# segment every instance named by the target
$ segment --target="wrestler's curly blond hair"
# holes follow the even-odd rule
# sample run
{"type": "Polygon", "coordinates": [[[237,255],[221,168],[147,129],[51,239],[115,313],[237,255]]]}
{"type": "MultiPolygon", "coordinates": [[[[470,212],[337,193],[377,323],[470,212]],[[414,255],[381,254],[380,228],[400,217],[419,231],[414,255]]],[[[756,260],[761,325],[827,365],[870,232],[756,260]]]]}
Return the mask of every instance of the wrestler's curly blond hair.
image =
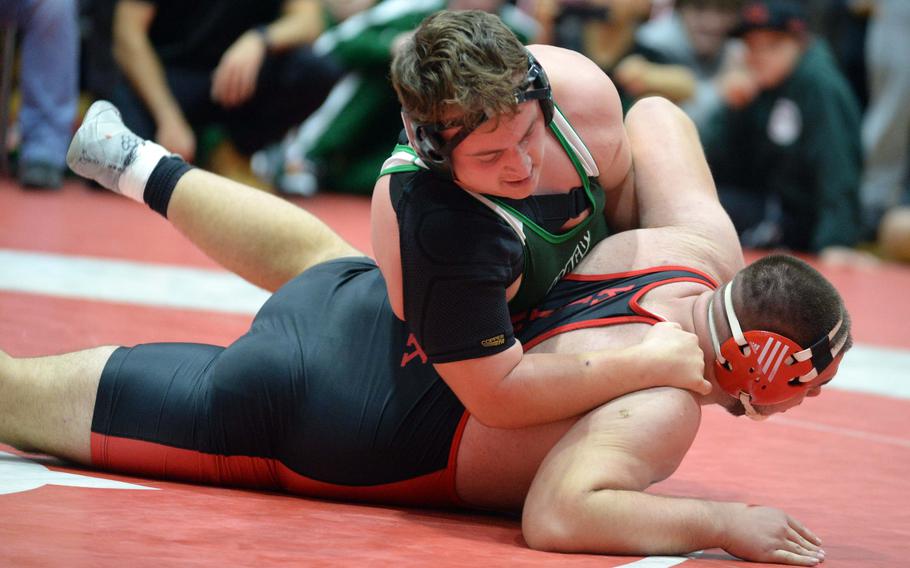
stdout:
{"type": "Polygon", "coordinates": [[[425,18],[410,40],[406,42],[394,57],[391,68],[391,79],[402,106],[414,122],[459,125],[472,129],[490,117],[516,113],[518,109],[514,90],[527,73],[528,57],[524,47],[511,30],[495,15],[480,11],[441,11],[425,18]]]}

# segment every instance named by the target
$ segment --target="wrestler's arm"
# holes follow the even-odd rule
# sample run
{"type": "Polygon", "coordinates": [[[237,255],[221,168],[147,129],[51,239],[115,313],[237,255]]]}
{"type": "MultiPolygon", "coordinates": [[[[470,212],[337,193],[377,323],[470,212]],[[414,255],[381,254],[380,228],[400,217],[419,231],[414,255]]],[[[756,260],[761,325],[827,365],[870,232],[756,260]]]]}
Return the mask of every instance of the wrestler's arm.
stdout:
{"type": "Polygon", "coordinates": [[[376,261],[383,275],[386,285],[391,307],[394,313],[400,320],[404,320],[403,284],[398,221],[392,205],[390,194],[390,175],[382,175],[375,183],[371,201],[370,227],[371,231],[371,244],[376,261]]]}
{"type": "Polygon", "coordinates": [[[581,414],[603,403],[628,393],[655,386],[668,384],[705,393],[710,392],[710,384],[702,378],[703,360],[694,335],[682,332],[677,324],[661,323],[651,327],[642,342],[626,348],[612,348],[581,353],[525,353],[519,340],[506,350],[490,356],[434,365],[436,370],[475,418],[486,426],[500,428],[520,428],[552,422],[581,414]]]}
{"type": "Polygon", "coordinates": [[[676,389],[662,388],[634,393],[604,405],[579,421],[551,451],[540,467],[526,498],[522,522],[524,538],[532,548],[552,551],[639,555],[674,555],[718,547],[747,560],[810,566],[818,564],[819,538],[780,510],[743,504],[654,495],[642,492],[649,486],[669,476],[677,468],[695,436],[700,418],[698,403],[689,394],[676,389]]]}

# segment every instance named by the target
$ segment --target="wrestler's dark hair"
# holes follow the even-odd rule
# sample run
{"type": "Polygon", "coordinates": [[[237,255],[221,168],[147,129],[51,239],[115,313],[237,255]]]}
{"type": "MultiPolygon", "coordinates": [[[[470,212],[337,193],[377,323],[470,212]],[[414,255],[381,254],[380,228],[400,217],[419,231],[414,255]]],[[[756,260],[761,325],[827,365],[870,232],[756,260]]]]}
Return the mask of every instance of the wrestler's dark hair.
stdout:
{"type": "Polygon", "coordinates": [[[470,11],[440,11],[425,18],[415,32],[394,57],[391,68],[391,79],[402,107],[414,122],[441,124],[474,128],[491,116],[515,114],[519,110],[514,88],[526,77],[528,69],[528,54],[519,39],[497,16],[486,12],[470,11]]]}
{"type": "Polygon", "coordinates": [[[762,330],[778,333],[793,340],[803,347],[807,347],[831,331],[842,315],[844,320],[841,329],[832,342],[836,344],[846,333],[846,341],[842,352],[846,352],[852,345],[851,323],[849,314],[839,293],[826,278],[804,261],[788,255],[775,254],[760,259],[740,271],[734,282],[733,296],[736,313],[744,330],[762,330]]]}

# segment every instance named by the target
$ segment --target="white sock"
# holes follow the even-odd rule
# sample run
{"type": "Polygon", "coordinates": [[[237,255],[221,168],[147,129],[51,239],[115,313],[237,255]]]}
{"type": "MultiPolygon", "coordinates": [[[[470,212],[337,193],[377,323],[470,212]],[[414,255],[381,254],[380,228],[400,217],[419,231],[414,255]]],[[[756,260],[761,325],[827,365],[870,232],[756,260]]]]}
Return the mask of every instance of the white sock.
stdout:
{"type": "Polygon", "coordinates": [[[163,147],[153,142],[146,140],[137,147],[135,160],[120,174],[117,186],[118,192],[140,203],[144,203],[144,193],[149,177],[161,158],[173,155],[163,147]]]}

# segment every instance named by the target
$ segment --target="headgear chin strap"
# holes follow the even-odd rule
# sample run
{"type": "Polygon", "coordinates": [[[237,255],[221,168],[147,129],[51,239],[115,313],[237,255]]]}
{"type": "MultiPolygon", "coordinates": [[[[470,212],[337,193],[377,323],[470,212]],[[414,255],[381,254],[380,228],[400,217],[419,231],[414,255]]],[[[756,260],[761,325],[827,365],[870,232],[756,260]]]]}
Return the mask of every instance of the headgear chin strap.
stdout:
{"type": "MultiPolygon", "coordinates": [[[[454,179],[451,163],[451,155],[454,148],[473,132],[474,128],[461,127],[447,142],[441,132],[456,126],[437,123],[418,123],[411,120],[406,111],[402,109],[402,119],[410,144],[425,165],[438,174],[450,179],[454,179]]],[[[550,83],[543,68],[530,52],[527,52],[528,60],[528,69],[526,77],[515,90],[515,100],[517,104],[532,100],[538,100],[541,107],[545,124],[549,125],[554,115],[554,105],[550,83]]]]}
{"type": "Polygon", "coordinates": [[[834,375],[838,366],[835,360],[846,342],[846,333],[836,345],[831,343],[843,324],[842,316],[831,331],[805,350],[792,340],[773,332],[756,330],[743,332],[733,307],[732,296],[732,282],[728,282],[722,290],[724,311],[732,336],[723,345],[719,344],[713,311],[714,295],[710,299],[708,309],[708,324],[716,359],[715,372],[718,383],[725,392],[741,400],[749,417],[760,420],[761,416],[752,405],[770,405],[785,401],[826,382],[834,375]]]}

